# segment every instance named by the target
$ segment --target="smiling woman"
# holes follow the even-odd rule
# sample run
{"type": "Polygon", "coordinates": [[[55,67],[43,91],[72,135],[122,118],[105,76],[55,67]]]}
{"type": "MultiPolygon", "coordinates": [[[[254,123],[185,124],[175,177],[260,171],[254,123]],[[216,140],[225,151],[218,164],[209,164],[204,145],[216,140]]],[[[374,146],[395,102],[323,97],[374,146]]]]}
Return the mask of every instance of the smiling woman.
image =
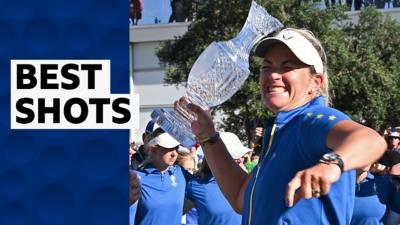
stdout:
{"type": "MultiPolygon", "coordinates": [[[[266,37],[259,42],[255,49],[256,55],[264,59],[261,69],[260,88],[263,101],[267,108],[276,114],[273,123],[265,123],[265,134],[261,161],[249,176],[230,158],[226,147],[221,140],[203,143],[202,147],[211,170],[225,196],[233,208],[242,214],[242,224],[256,225],[261,224],[273,225],[280,224],[349,224],[353,211],[355,180],[354,169],[363,167],[377,160],[387,147],[383,138],[373,130],[353,121],[345,114],[327,106],[329,99],[326,55],[318,39],[308,30],[287,28],[271,36],[266,37]]],[[[216,131],[209,112],[194,104],[188,104],[188,108],[199,116],[192,123],[192,130],[198,140],[205,140],[211,137],[215,137],[216,131]]],[[[187,98],[182,97],[178,104],[187,104],[187,98]]]]}
{"type": "Polygon", "coordinates": [[[300,61],[289,49],[284,47],[283,44],[279,43],[269,48],[262,65],[260,80],[261,94],[265,105],[274,112],[285,111],[301,106],[310,101],[317,94],[313,90],[314,86],[320,85],[323,78],[319,76],[310,77],[308,74],[310,73],[310,66],[300,61]]]}
{"type": "Polygon", "coordinates": [[[317,96],[324,96],[327,105],[330,102],[328,88],[328,76],[326,66],[327,59],[324,51],[319,41],[313,37],[312,33],[305,30],[286,29],[274,37],[269,37],[260,42],[256,49],[255,54],[260,57],[265,57],[261,69],[260,84],[262,97],[266,106],[274,112],[283,111],[287,108],[293,108],[300,106],[309,101],[317,96]],[[270,100],[279,102],[275,107],[273,103],[266,102],[266,94],[270,95],[270,100]],[[281,102],[273,97],[284,97],[285,93],[288,95],[286,101],[290,101],[285,103],[285,99],[281,102]],[[307,91],[297,90],[303,88],[307,91]],[[280,79],[275,76],[282,76],[280,79]]]}
{"type": "Polygon", "coordinates": [[[138,202],[135,217],[135,224],[143,225],[156,224],[164,225],[175,224],[179,224],[182,216],[184,199],[186,184],[191,175],[178,165],[174,165],[178,155],[177,150],[180,144],[167,133],[165,133],[160,127],[156,127],[151,133],[147,135],[144,141],[146,151],[148,155],[148,159],[136,170],[137,176],[139,178],[141,190],[141,196],[138,202]]]}

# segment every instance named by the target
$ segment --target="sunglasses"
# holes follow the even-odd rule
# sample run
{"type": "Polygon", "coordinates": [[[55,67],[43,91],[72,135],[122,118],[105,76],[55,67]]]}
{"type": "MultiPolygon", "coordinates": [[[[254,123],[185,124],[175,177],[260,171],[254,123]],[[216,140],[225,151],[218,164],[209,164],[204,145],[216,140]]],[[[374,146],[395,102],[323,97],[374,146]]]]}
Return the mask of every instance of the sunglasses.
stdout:
{"type": "Polygon", "coordinates": [[[389,139],[400,139],[400,137],[397,137],[389,136],[389,139]]]}

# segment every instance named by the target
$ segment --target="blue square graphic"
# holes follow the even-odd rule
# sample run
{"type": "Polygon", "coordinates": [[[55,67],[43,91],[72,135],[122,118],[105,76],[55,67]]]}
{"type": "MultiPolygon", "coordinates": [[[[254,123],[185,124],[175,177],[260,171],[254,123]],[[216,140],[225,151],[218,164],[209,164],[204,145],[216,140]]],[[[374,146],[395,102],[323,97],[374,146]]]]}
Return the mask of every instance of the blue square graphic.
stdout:
{"type": "Polygon", "coordinates": [[[129,2],[125,0],[14,0],[10,1],[0,0],[0,121],[0,224],[9,225],[48,225],[52,224],[63,225],[128,225],[128,146],[129,134],[127,130],[10,130],[10,60],[15,59],[104,59],[111,60],[111,93],[129,93],[129,2]]]}

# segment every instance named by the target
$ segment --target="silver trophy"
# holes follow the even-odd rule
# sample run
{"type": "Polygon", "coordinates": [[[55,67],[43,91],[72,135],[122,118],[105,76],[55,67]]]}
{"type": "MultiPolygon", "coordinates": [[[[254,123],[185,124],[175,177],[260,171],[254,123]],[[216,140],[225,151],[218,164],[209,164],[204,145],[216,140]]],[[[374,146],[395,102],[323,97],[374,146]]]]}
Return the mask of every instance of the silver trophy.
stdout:
{"type": "MultiPolygon", "coordinates": [[[[222,103],[229,99],[235,93],[239,90],[249,75],[249,54],[255,43],[259,41],[262,37],[274,31],[283,25],[275,18],[268,14],[266,10],[253,1],[247,19],[238,36],[228,41],[218,42],[211,43],[201,54],[194,64],[189,74],[188,78],[186,94],[189,101],[201,107],[205,110],[222,103]]],[[[157,108],[151,113],[152,120],[184,146],[189,148],[196,143],[195,137],[191,130],[191,121],[197,118],[195,114],[189,112],[186,108],[178,105],[175,110],[157,108]]]]}

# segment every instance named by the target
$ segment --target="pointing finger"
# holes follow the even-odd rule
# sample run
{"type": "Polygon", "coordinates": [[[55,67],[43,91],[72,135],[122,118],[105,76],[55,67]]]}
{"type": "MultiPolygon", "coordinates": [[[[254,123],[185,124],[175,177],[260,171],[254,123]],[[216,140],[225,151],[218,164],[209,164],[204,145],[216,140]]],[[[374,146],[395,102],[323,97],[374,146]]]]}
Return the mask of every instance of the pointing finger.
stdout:
{"type": "Polygon", "coordinates": [[[298,201],[299,196],[295,196],[296,192],[296,190],[300,187],[301,181],[301,174],[297,173],[295,177],[289,182],[287,186],[286,197],[286,201],[287,207],[291,207],[294,205],[295,201],[295,199],[298,201]]]}

